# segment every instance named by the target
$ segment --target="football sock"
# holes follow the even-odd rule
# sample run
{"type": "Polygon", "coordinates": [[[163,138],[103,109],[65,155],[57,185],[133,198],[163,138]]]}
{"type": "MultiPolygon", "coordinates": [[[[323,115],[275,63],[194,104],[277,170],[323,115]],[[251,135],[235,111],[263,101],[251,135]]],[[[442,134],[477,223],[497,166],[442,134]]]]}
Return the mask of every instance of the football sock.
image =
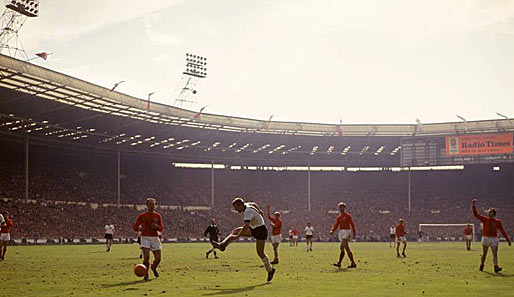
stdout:
{"type": "Polygon", "coordinates": [[[348,256],[351,262],[352,263],[356,263],[354,262],[353,253],[352,252],[348,252],[348,256]]]}
{"type": "Polygon", "coordinates": [[[341,263],[344,257],[345,253],[346,252],[342,251],[341,250],[338,263],[341,263]]]}
{"type": "Polygon", "coordinates": [[[271,270],[273,269],[269,259],[266,255],[264,258],[261,258],[262,261],[267,272],[273,271],[271,270]]]}

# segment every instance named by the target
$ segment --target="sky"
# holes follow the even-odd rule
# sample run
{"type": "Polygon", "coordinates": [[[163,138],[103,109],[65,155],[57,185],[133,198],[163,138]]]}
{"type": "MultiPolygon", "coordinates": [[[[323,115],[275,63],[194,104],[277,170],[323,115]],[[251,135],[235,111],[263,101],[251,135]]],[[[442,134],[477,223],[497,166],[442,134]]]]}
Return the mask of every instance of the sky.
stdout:
{"type": "Polygon", "coordinates": [[[187,98],[195,103],[182,106],[195,111],[206,105],[204,112],[266,120],[272,115],[274,121],[362,124],[415,123],[417,118],[423,123],[458,121],[457,114],[469,121],[498,118],[496,111],[514,118],[514,0],[427,1],[409,0],[319,0],[264,0],[258,1],[236,0],[161,0],[157,1],[123,0],[40,0],[40,16],[26,21],[19,35],[29,56],[39,52],[53,53],[47,60],[37,59],[30,61],[35,64],[109,88],[118,81],[127,80],[118,86],[117,91],[143,99],[153,91],[152,100],[174,105],[185,66],[185,53],[193,53],[207,57],[207,77],[198,81],[197,93],[187,98]]]}

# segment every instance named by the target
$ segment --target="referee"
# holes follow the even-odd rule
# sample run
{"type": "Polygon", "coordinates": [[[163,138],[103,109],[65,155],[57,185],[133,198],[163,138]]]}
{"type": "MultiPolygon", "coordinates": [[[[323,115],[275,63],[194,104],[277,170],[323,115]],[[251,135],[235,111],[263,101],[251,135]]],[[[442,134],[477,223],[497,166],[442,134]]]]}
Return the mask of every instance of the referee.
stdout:
{"type": "MultiPolygon", "coordinates": [[[[209,239],[212,245],[212,242],[218,242],[219,238],[218,236],[222,234],[220,232],[216,225],[215,220],[214,218],[211,218],[211,223],[207,228],[204,233],[204,237],[207,237],[207,234],[209,234],[209,239]]],[[[216,253],[214,246],[210,249],[210,250],[206,252],[206,259],[210,258],[209,257],[209,255],[212,251],[214,253],[214,257],[215,259],[219,259],[219,258],[216,253]]]]}

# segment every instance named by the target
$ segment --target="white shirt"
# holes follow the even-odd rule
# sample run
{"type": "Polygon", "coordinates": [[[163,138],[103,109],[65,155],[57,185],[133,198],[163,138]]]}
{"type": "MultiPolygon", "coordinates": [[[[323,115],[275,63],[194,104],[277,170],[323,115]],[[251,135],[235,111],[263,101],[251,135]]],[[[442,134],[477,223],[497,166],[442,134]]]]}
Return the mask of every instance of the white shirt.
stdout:
{"type": "Polygon", "coordinates": [[[395,235],[395,228],[391,227],[390,230],[390,234],[395,235]]]}
{"type": "Polygon", "coordinates": [[[105,225],[105,231],[106,229],[105,233],[108,234],[113,234],[115,229],[114,225],[110,224],[112,225],[105,225]]]}
{"type": "Polygon", "coordinates": [[[311,227],[307,226],[305,228],[305,235],[313,235],[314,229],[311,225],[311,227]]]}
{"type": "Polygon", "coordinates": [[[0,214],[0,224],[6,223],[5,222],[5,220],[2,214],[0,214]]]}
{"type": "Polygon", "coordinates": [[[245,203],[244,218],[244,222],[249,221],[250,223],[250,228],[253,229],[265,225],[264,219],[257,209],[253,207],[251,203],[245,203]]]}

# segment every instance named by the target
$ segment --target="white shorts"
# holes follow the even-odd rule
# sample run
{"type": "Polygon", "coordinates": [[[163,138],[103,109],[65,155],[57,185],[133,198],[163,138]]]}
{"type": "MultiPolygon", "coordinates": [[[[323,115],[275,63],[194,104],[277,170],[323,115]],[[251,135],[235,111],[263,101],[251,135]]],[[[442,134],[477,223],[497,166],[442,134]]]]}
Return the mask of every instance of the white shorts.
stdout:
{"type": "Polygon", "coordinates": [[[407,242],[407,240],[405,236],[399,236],[401,237],[396,237],[396,241],[399,242],[407,242]]]}
{"type": "Polygon", "coordinates": [[[152,251],[162,250],[161,243],[159,237],[155,236],[142,236],[141,239],[141,247],[144,248],[148,248],[152,251]]]}
{"type": "Polygon", "coordinates": [[[281,234],[277,235],[272,235],[271,238],[271,243],[275,244],[276,243],[281,243],[282,238],[281,235],[281,234]]]}
{"type": "Polygon", "coordinates": [[[297,240],[298,239],[298,235],[293,235],[293,239],[297,240]]]}
{"type": "Polygon", "coordinates": [[[349,229],[340,229],[338,235],[340,241],[342,241],[344,239],[351,239],[351,230],[349,229]]]}
{"type": "Polygon", "coordinates": [[[10,233],[0,233],[0,241],[10,241],[10,233]]]}
{"type": "Polygon", "coordinates": [[[472,240],[472,238],[473,240],[472,235],[465,235],[465,239],[468,240],[472,240]]]}
{"type": "Polygon", "coordinates": [[[497,247],[499,244],[499,239],[496,237],[491,237],[486,236],[482,237],[482,244],[483,246],[492,247],[497,247]]]}

